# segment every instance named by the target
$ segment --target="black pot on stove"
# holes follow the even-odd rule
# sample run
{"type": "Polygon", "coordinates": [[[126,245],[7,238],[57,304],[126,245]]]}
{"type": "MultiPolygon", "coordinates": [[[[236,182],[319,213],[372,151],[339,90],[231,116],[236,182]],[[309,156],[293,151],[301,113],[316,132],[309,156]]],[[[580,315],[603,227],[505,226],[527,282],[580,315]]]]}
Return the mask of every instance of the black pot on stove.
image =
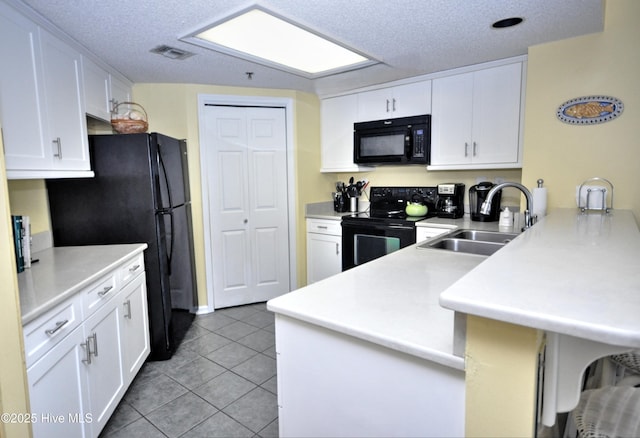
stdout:
{"type": "Polygon", "coordinates": [[[489,215],[480,214],[481,207],[486,198],[488,193],[495,185],[495,184],[486,181],[470,187],[469,192],[469,203],[470,217],[472,221],[491,222],[498,221],[499,219],[501,198],[502,190],[497,192],[492,199],[491,208],[489,215]]]}

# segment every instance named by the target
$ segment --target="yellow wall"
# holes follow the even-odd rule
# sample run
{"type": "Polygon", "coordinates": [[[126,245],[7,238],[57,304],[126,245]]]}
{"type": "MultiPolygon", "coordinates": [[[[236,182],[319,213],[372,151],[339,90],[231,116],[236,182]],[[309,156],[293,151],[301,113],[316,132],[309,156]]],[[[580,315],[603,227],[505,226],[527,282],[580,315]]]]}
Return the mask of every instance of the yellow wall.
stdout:
{"type": "Polygon", "coordinates": [[[9,198],[11,209],[11,214],[29,216],[31,221],[31,230],[33,234],[51,230],[51,227],[48,206],[48,201],[45,184],[44,180],[8,180],[9,198]]]}
{"type": "Polygon", "coordinates": [[[536,399],[537,357],[540,341],[536,330],[528,328],[471,316],[467,317],[467,345],[465,356],[466,376],[466,417],[465,432],[467,437],[529,437],[533,435],[536,415],[535,407],[532,401],[536,399]]]}
{"type": "MultiPolygon", "coordinates": [[[[524,154],[522,182],[532,188],[538,178],[543,178],[549,191],[549,207],[575,207],[575,187],[588,178],[597,176],[609,179],[615,186],[615,208],[634,210],[636,220],[640,219],[640,186],[637,181],[640,159],[638,140],[640,136],[640,87],[637,82],[640,72],[640,51],[637,47],[640,37],[637,21],[640,17],[640,3],[636,0],[608,0],[605,5],[605,32],[532,47],[529,49],[524,154]],[[576,126],[564,124],[556,119],[555,112],[559,105],[572,98],[600,94],[613,96],[623,100],[625,111],[617,120],[594,126],[576,126]]],[[[526,341],[515,356],[512,350],[515,346],[501,333],[516,329],[497,321],[481,320],[468,327],[467,360],[472,372],[467,372],[467,436],[505,436],[503,421],[517,419],[506,436],[530,436],[533,425],[531,415],[534,397],[508,398],[515,394],[530,394],[535,384],[530,368],[537,352],[537,343],[526,341]],[[476,362],[479,357],[487,361],[478,368],[476,362]],[[529,358],[529,362],[522,364],[519,358],[529,358]]],[[[535,332],[525,329],[524,336],[531,338],[535,332]]]]}
{"type": "MultiPolygon", "coordinates": [[[[0,413],[28,413],[29,409],[22,329],[16,272],[16,266],[12,243],[13,239],[10,218],[9,202],[4,160],[4,154],[0,152],[0,280],[2,284],[0,288],[0,349],[0,407],[0,413]]],[[[28,423],[7,423],[0,420],[0,437],[15,438],[32,436],[28,423]]],[[[3,151],[2,138],[0,134],[0,151],[3,151]]]]}
{"type": "Polygon", "coordinates": [[[640,51],[637,46],[640,41],[640,3],[636,0],[608,0],[605,5],[605,32],[532,47],[529,48],[527,89],[523,182],[531,187],[537,178],[543,177],[549,190],[549,207],[575,207],[575,187],[588,178],[597,176],[609,179],[615,186],[614,208],[631,209],[640,220],[640,185],[637,180],[640,166],[640,148],[638,142],[640,135],[640,87],[637,82],[640,75],[640,51]],[[608,95],[622,100],[625,106],[623,114],[617,119],[603,124],[588,126],[568,125],[557,120],[555,113],[559,105],[573,98],[593,95],[608,95]]]}

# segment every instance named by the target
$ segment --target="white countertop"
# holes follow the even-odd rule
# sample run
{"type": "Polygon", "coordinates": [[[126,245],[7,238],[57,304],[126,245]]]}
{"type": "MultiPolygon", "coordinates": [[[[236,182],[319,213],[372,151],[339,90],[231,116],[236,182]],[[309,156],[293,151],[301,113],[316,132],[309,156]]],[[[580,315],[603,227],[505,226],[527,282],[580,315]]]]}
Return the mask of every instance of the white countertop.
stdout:
{"type": "MultiPolygon", "coordinates": [[[[415,245],[269,301],[268,308],[272,311],[459,369],[464,369],[463,359],[453,355],[453,310],[613,345],[640,349],[640,233],[631,211],[615,210],[609,215],[594,213],[582,214],[574,208],[553,210],[535,225],[489,258],[433,249],[417,249],[415,245]]],[[[418,226],[447,225],[463,228],[496,230],[497,223],[471,222],[468,218],[453,220],[434,218],[417,223],[418,226]]]]}
{"type": "Polygon", "coordinates": [[[614,210],[608,215],[594,212],[583,215],[576,208],[552,210],[546,217],[442,293],[440,303],[447,308],[470,314],[613,345],[640,348],[640,233],[631,211],[614,210]]]}
{"type": "Polygon", "coordinates": [[[39,259],[38,263],[33,263],[32,267],[18,274],[19,291],[22,320],[23,326],[79,291],[116,267],[128,258],[142,251],[147,248],[147,244],[123,244],[121,245],[108,245],[65,247],[53,247],[32,254],[32,259],[39,259]]]}
{"type": "Polygon", "coordinates": [[[454,312],[441,307],[438,303],[439,294],[484,260],[482,256],[470,255],[434,249],[419,249],[413,245],[383,257],[269,301],[266,306],[271,311],[327,328],[460,370],[464,370],[464,358],[453,355],[454,333],[454,312]]]}

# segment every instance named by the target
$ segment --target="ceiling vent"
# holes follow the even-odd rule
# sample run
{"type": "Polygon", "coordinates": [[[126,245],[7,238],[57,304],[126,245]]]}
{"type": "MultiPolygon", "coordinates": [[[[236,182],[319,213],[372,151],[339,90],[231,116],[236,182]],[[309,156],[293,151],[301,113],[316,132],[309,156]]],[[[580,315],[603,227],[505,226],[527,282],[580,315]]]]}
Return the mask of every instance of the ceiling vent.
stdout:
{"type": "Polygon", "coordinates": [[[165,45],[160,45],[149,51],[153,53],[159,54],[168,58],[178,60],[183,60],[194,55],[194,53],[183,50],[173,47],[165,45]]]}

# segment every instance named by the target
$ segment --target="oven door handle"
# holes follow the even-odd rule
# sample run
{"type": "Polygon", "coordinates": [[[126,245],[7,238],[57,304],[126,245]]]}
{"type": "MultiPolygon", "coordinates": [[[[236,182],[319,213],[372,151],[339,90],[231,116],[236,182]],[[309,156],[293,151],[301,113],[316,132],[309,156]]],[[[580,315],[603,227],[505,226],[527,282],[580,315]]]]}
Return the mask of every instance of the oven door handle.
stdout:
{"type": "Polygon", "coordinates": [[[385,228],[398,229],[409,230],[413,230],[414,228],[415,227],[411,227],[399,225],[389,225],[385,228]]]}

